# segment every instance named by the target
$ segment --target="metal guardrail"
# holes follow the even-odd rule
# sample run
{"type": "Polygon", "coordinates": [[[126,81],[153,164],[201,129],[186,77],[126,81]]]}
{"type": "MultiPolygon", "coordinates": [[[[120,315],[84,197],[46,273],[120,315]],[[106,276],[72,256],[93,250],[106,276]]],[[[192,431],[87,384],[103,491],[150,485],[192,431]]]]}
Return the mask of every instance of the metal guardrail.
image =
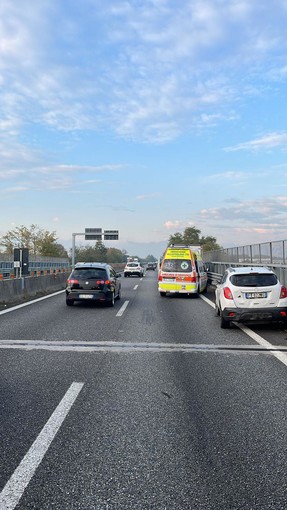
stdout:
{"type": "Polygon", "coordinates": [[[214,286],[214,288],[218,284],[220,283],[222,276],[220,273],[216,273],[214,272],[208,271],[207,276],[208,274],[208,284],[214,286]]]}
{"type": "Polygon", "coordinates": [[[228,248],[206,252],[203,253],[203,259],[211,274],[217,274],[222,275],[227,267],[250,266],[265,266],[273,270],[282,284],[287,286],[287,240],[281,240],[279,241],[275,241],[229,248],[228,248]]]}
{"type": "Polygon", "coordinates": [[[205,252],[203,254],[205,262],[211,261],[214,262],[220,262],[237,263],[253,265],[269,265],[271,264],[275,266],[287,265],[287,240],[267,242],[257,244],[247,245],[205,252]]]}
{"type": "MultiPolygon", "coordinates": [[[[206,265],[208,269],[208,280],[210,284],[216,286],[219,282],[226,269],[229,267],[250,266],[250,264],[237,263],[215,262],[207,262],[206,265]]],[[[270,265],[263,265],[274,271],[278,278],[281,284],[287,287],[287,266],[274,265],[268,264],[270,265]]],[[[262,267],[262,264],[254,264],[251,266],[255,267],[258,266],[262,267]]]]}
{"type": "MultiPolygon", "coordinates": [[[[68,258],[51,257],[47,257],[35,256],[31,255],[29,262],[29,275],[31,276],[49,274],[67,271],[70,267],[70,263],[68,258]]],[[[0,278],[9,278],[15,274],[14,267],[14,256],[0,253],[0,278]]]]}

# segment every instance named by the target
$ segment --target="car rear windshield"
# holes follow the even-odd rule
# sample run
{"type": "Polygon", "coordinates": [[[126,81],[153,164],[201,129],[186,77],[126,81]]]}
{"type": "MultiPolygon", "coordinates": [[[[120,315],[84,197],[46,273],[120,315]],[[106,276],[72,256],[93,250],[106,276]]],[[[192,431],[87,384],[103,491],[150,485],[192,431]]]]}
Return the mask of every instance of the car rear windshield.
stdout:
{"type": "Polygon", "coordinates": [[[191,261],[187,259],[164,259],[162,266],[162,271],[167,272],[181,272],[185,273],[193,271],[192,270],[191,261]]]}
{"type": "Polygon", "coordinates": [[[80,269],[75,269],[72,274],[72,278],[81,279],[97,279],[106,280],[107,278],[107,274],[105,269],[99,268],[78,268],[80,269]]]}
{"type": "Polygon", "coordinates": [[[139,263],[129,263],[128,262],[127,267],[138,267],[139,265],[139,263]]]}
{"type": "Polygon", "coordinates": [[[253,273],[248,274],[242,274],[232,275],[230,279],[231,283],[236,286],[243,287],[254,287],[271,286],[276,285],[278,280],[275,274],[253,273]]]}

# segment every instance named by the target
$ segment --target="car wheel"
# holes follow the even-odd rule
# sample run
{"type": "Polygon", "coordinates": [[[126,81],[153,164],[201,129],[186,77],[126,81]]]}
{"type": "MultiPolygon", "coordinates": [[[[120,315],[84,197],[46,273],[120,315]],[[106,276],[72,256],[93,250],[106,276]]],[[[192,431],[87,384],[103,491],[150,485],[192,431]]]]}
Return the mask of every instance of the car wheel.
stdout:
{"type": "Polygon", "coordinates": [[[114,306],[115,302],[115,294],[113,291],[112,295],[111,300],[107,302],[107,306],[112,307],[114,306]]]}
{"type": "Polygon", "coordinates": [[[222,314],[222,310],[220,314],[220,315],[220,325],[222,329],[228,329],[230,326],[230,321],[225,320],[222,314]]]}
{"type": "Polygon", "coordinates": [[[160,296],[162,297],[166,297],[166,292],[160,292],[160,296]]]}
{"type": "Polygon", "coordinates": [[[117,298],[115,299],[120,300],[121,298],[121,288],[119,288],[117,298]]]}
{"type": "Polygon", "coordinates": [[[73,306],[74,302],[74,301],[67,299],[66,300],[66,305],[69,306],[73,306]]]}
{"type": "Polygon", "coordinates": [[[127,274],[124,274],[124,277],[127,277],[127,274]]]}

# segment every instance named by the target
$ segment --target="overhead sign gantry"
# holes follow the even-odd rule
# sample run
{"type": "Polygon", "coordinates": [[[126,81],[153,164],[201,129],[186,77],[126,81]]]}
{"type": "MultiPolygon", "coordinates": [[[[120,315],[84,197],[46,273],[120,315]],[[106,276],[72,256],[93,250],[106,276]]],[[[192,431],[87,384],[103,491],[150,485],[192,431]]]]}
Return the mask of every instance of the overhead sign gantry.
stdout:
{"type": "Polygon", "coordinates": [[[75,240],[76,236],[85,236],[85,240],[92,240],[101,241],[104,237],[104,240],[118,240],[119,238],[119,231],[117,230],[104,230],[103,232],[102,228],[85,228],[85,232],[81,233],[73,233],[72,236],[72,266],[74,269],[75,263],[75,240]]]}

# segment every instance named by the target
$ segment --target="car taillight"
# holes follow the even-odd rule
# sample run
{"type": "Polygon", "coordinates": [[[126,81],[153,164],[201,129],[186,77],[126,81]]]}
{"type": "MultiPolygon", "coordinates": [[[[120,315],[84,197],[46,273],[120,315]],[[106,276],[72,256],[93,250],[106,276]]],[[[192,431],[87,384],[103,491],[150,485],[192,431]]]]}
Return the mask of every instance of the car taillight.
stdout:
{"type": "Polygon", "coordinates": [[[227,287],[225,287],[224,290],[224,296],[227,300],[228,299],[232,300],[233,298],[233,296],[231,290],[227,287]]]}
{"type": "Polygon", "coordinates": [[[162,281],[163,279],[162,275],[159,275],[158,280],[158,281],[162,281]]]}
{"type": "Polygon", "coordinates": [[[106,282],[103,280],[97,280],[96,283],[97,285],[101,285],[102,283],[102,285],[106,282]]]}
{"type": "Polygon", "coordinates": [[[282,299],[287,298],[287,291],[286,287],[282,286],[281,288],[280,299],[282,299]]]}
{"type": "Polygon", "coordinates": [[[68,279],[67,282],[67,284],[71,285],[78,284],[79,284],[79,281],[76,279],[68,279]]]}
{"type": "Polygon", "coordinates": [[[108,285],[107,286],[111,284],[110,280],[106,280],[104,283],[106,284],[104,285],[108,285]]]}

